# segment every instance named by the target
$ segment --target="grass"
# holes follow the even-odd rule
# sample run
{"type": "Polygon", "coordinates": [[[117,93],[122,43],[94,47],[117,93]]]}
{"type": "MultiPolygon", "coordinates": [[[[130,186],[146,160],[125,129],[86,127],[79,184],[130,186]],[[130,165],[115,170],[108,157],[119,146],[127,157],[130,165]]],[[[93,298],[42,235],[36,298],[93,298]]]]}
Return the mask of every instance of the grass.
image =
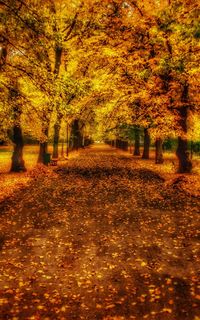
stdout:
{"type": "MultiPolygon", "coordinates": [[[[32,177],[32,172],[37,166],[38,174],[40,173],[41,167],[37,165],[37,161],[39,149],[39,145],[29,145],[24,147],[24,155],[25,165],[28,172],[16,173],[10,173],[11,162],[12,152],[12,146],[4,146],[0,147],[0,185],[1,183],[0,202],[7,197],[11,197],[13,195],[21,188],[27,186],[30,181],[32,177]]],[[[73,152],[69,156],[69,159],[77,155],[77,152],[73,152]]],[[[49,147],[49,151],[51,154],[53,148],[51,144],[49,147]]],[[[61,151],[61,146],[59,146],[59,151],[61,151]]]]}

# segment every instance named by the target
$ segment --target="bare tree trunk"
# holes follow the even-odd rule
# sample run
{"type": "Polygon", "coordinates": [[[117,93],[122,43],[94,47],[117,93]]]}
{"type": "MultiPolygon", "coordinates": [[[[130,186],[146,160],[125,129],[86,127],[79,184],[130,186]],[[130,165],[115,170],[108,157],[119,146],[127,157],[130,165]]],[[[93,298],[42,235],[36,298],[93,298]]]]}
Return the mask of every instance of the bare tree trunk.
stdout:
{"type": "Polygon", "coordinates": [[[74,120],[73,124],[72,125],[71,135],[72,143],[72,149],[77,150],[78,150],[82,143],[82,138],[80,132],[79,126],[79,122],[78,120],[74,120]]]}
{"type": "Polygon", "coordinates": [[[149,159],[150,142],[150,136],[147,128],[145,128],[144,131],[144,146],[142,158],[145,159],[149,159]]]}
{"type": "Polygon", "coordinates": [[[180,137],[178,137],[178,145],[176,153],[177,156],[179,161],[178,173],[190,173],[192,169],[192,163],[190,159],[189,158],[188,143],[187,139],[184,139],[180,137]]]}
{"type": "Polygon", "coordinates": [[[8,42],[6,38],[2,36],[0,42],[0,48],[1,46],[0,55],[0,72],[3,69],[6,63],[7,53],[7,46],[8,42]]]}
{"type": "Polygon", "coordinates": [[[22,172],[26,171],[25,164],[23,158],[23,149],[24,145],[22,131],[20,125],[15,125],[13,129],[13,136],[14,148],[12,158],[11,167],[10,171],[13,172],[22,172]]]}
{"type": "Polygon", "coordinates": [[[178,158],[179,163],[178,172],[181,173],[190,173],[192,170],[192,162],[189,157],[188,144],[187,137],[186,139],[187,133],[187,121],[188,115],[189,101],[189,84],[185,83],[183,88],[182,97],[182,101],[184,105],[178,109],[179,113],[179,119],[178,123],[183,133],[183,137],[181,136],[178,137],[178,146],[176,152],[176,154],[178,158]]]}
{"type": "Polygon", "coordinates": [[[163,140],[160,138],[156,138],[155,145],[156,149],[155,156],[155,163],[158,164],[162,164],[164,162],[163,155],[163,140]]]}
{"type": "Polygon", "coordinates": [[[66,135],[66,141],[67,139],[66,144],[66,155],[68,158],[69,154],[69,125],[67,122],[66,135]]]}
{"type": "Polygon", "coordinates": [[[61,157],[63,160],[64,156],[64,139],[62,139],[61,152],[61,157]]]}
{"type": "Polygon", "coordinates": [[[61,127],[58,121],[57,121],[55,125],[54,126],[54,132],[53,147],[53,153],[52,157],[54,158],[58,158],[58,147],[59,141],[60,129],[61,127]]]}
{"type": "Polygon", "coordinates": [[[21,107],[18,101],[17,100],[20,95],[20,94],[17,87],[17,83],[12,87],[10,88],[9,93],[10,102],[14,105],[13,110],[13,116],[14,120],[13,133],[12,140],[14,144],[14,148],[12,157],[11,162],[11,167],[10,171],[13,172],[17,172],[26,171],[26,170],[23,158],[23,150],[24,144],[22,130],[20,122],[21,118],[21,112],[22,114],[21,107]]]}
{"type": "Polygon", "coordinates": [[[135,129],[135,139],[134,150],[134,154],[135,156],[139,156],[140,154],[140,130],[137,126],[135,129]]]}
{"type": "Polygon", "coordinates": [[[46,127],[43,129],[44,136],[46,137],[46,141],[42,142],[40,142],[39,149],[38,163],[46,164],[45,157],[46,153],[47,155],[48,149],[48,140],[47,142],[48,134],[48,127],[44,126],[46,127]]]}
{"type": "Polygon", "coordinates": [[[51,157],[55,158],[58,158],[58,151],[59,139],[60,135],[61,123],[63,116],[61,113],[58,113],[57,118],[57,120],[54,126],[54,132],[53,149],[53,156],[51,157]]]}

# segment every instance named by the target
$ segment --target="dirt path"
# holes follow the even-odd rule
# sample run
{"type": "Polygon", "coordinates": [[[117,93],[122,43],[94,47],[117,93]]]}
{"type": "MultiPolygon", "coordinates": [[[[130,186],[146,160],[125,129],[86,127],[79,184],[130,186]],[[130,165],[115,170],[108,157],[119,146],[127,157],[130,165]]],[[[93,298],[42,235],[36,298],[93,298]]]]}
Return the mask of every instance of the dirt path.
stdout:
{"type": "Polygon", "coordinates": [[[200,275],[199,260],[200,253],[199,242],[200,236],[198,223],[200,208],[200,199],[188,196],[175,185],[169,187],[157,173],[140,168],[136,161],[112,149],[97,146],[81,153],[80,157],[70,160],[67,164],[46,171],[41,176],[33,178],[32,183],[28,188],[20,191],[12,198],[1,205],[0,250],[0,319],[46,319],[64,319],[70,320],[86,319],[90,320],[99,319],[116,320],[129,319],[200,320],[200,284],[198,280],[200,275]]]}

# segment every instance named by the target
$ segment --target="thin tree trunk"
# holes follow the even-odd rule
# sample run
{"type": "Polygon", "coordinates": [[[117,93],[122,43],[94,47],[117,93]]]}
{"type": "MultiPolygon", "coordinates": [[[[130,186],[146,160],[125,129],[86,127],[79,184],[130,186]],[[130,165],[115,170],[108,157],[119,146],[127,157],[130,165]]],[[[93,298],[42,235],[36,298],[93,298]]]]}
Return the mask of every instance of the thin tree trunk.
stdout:
{"type": "Polygon", "coordinates": [[[177,154],[179,164],[178,169],[178,173],[190,173],[192,170],[192,162],[189,157],[188,144],[187,137],[186,139],[187,133],[187,121],[188,115],[189,101],[188,103],[189,95],[189,84],[185,83],[183,88],[182,97],[182,101],[184,105],[178,109],[179,113],[179,125],[183,133],[183,136],[179,136],[178,139],[178,146],[176,152],[176,156],[177,154]]]}
{"type": "Polygon", "coordinates": [[[17,125],[15,125],[13,129],[13,136],[14,148],[12,158],[11,167],[10,171],[13,172],[22,172],[26,171],[25,164],[23,158],[23,150],[24,144],[23,139],[22,130],[19,124],[17,125]]]}
{"type": "Polygon", "coordinates": [[[83,148],[84,148],[85,140],[85,124],[82,124],[81,127],[80,131],[79,129],[80,135],[80,147],[83,148]]]}
{"type": "Polygon", "coordinates": [[[54,131],[53,148],[53,153],[52,157],[56,159],[57,157],[58,159],[58,148],[60,135],[61,123],[63,116],[62,114],[58,112],[57,117],[57,118],[56,122],[54,126],[54,131]]]}
{"type": "Polygon", "coordinates": [[[71,135],[72,137],[72,148],[76,150],[78,150],[82,142],[82,140],[80,134],[79,126],[79,122],[78,120],[74,120],[73,124],[72,125],[71,135]]]}
{"type": "Polygon", "coordinates": [[[192,140],[191,142],[190,149],[191,147],[190,154],[190,158],[192,161],[193,157],[194,149],[194,144],[192,140]]]}
{"type": "Polygon", "coordinates": [[[160,138],[156,138],[155,145],[156,149],[155,154],[155,163],[158,164],[162,164],[164,162],[163,155],[163,140],[160,138]]]}
{"type": "Polygon", "coordinates": [[[54,72],[56,79],[59,74],[61,63],[62,56],[63,50],[63,48],[59,46],[59,45],[57,42],[55,49],[55,61],[54,72]]]}
{"type": "Polygon", "coordinates": [[[82,140],[82,148],[85,148],[85,137],[83,133],[82,140]]]}
{"type": "Polygon", "coordinates": [[[58,148],[59,140],[60,130],[61,126],[60,126],[59,122],[55,122],[57,123],[54,126],[54,132],[53,147],[53,153],[52,158],[58,158],[58,148]]]}
{"type": "Polygon", "coordinates": [[[1,40],[2,44],[1,42],[0,58],[0,72],[3,69],[6,63],[7,53],[7,47],[8,41],[5,39],[7,38],[1,37],[2,38],[1,40]]]}
{"type": "Polygon", "coordinates": [[[135,139],[134,150],[134,154],[135,156],[139,156],[140,154],[140,130],[137,126],[137,128],[135,128],[135,139]]]}
{"type": "Polygon", "coordinates": [[[142,158],[145,159],[149,159],[150,142],[150,136],[147,128],[145,128],[144,131],[144,146],[142,158]]]}
{"type": "MultiPolygon", "coordinates": [[[[37,162],[42,164],[46,164],[45,159],[46,161],[45,157],[48,152],[48,141],[46,140],[47,141],[41,142],[40,141],[39,148],[39,153],[38,160],[37,162]]],[[[48,127],[45,127],[43,130],[44,135],[46,138],[47,139],[48,137],[48,127]]]]}
{"type": "Polygon", "coordinates": [[[66,146],[66,155],[68,158],[69,154],[69,125],[67,122],[66,136],[66,141],[67,139],[66,146]]]}
{"type": "Polygon", "coordinates": [[[64,156],[64,140],[62,139],[61,152],[61,157],[63,160],[64,156]]]}

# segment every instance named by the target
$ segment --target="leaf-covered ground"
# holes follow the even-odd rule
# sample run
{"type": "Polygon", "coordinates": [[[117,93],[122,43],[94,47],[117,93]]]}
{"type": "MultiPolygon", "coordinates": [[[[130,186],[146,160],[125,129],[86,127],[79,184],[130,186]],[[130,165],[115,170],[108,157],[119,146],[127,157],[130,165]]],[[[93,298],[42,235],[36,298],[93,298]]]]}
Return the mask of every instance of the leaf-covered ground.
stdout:
{"type": "Polygon", "coordinates": [[[199,224],[200,198],[181,187],[187,177],[180,176],[170,183],[166,181],[157,173],[140,166],[139,162],[112,149],[99,146],[84,151],[79,156],[53,169],[45,169],[38,175],[32,173],[31,184],[0,204],[0,319],[46,319],[74,320],[83,319],[115,320],[130,319],[200,320],[200,265],[199,224]]]}

